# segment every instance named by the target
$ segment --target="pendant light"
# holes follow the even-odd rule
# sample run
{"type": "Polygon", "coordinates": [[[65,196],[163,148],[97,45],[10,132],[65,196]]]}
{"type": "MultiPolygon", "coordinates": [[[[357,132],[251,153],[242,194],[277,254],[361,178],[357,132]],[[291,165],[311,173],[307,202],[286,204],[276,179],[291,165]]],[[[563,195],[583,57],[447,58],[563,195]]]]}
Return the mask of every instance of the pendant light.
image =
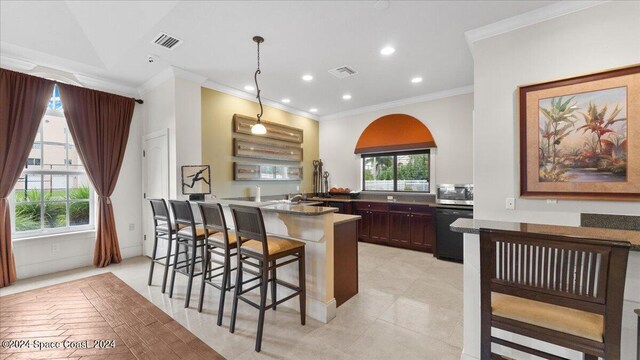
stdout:
{"type": "Polygon", "coordinates": [[[260,106],[260,114],[257,114],[257,123],[251,127],[251,133],[257,135],[264,135],[267,131],[265,126],[261,122],[261,118],[263,114],[263,107],[260,94],[261,91],[258,84],[257,76],[261,73],[260,66],[260,44],[265,40],[260,36],[254,36],[253,41],[257,43],[257,69],[254,75],[254,79],[256,87],[257,94],[257,98],[260,106]]]}

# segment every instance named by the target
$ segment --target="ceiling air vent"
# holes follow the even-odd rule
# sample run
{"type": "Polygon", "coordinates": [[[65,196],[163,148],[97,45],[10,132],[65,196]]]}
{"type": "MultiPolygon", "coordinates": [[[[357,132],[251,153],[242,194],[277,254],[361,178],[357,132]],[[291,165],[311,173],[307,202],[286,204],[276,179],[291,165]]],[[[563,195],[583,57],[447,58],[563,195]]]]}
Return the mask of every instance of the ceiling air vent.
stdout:
{"type": "Polygon", "coordinates": [[[347,66],[342,66],[337,68],[329,70],[328,72],[336,77],[340,79],[342,79],[353,76],[357,74],[357,71],[347,66]]]}
{"type": "Polygon", "coordinates": [[[154,38],[153,43],[160,46],[171,50],[177,47],[183,43],[183,41],[167,34],[165,33],[160,33],[154,38]]]}

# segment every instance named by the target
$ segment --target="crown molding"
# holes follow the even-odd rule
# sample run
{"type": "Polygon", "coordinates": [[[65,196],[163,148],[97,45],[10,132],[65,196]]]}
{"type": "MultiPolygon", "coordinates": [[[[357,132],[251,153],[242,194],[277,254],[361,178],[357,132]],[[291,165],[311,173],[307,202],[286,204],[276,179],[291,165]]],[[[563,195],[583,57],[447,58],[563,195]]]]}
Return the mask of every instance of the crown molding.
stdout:
{"type": "Polygon", "coordinates": [[[82,74],[75,74],[76,79],[85,87],[100,90],[108,91],[113,92],[117,94],[135,97],[139,96],[139,93],[136,88],[131,87],[127,86],[117,83],[109,81],[104,79],[91,76],[87,76],[82,74]]]}
{"type": "Polygon", "coordinates": [[[196,83],[202,85],[207,79],[207,77],[186,70],[178,67],[172,66],[171,67],[174,77],[196,83]]]}
{"type": "MultiPolygon", "coordinates": [[[[201,86],[218,91],[237,97],[257,103],[255,94],[253,94],[220,84],[211,80],[206,80],[201,86]]],[[[279,102],[263,98],[262,101],[263,105],[267,105],[271,107],[275,108],[300,116],[310,119],[314,120],[318,120],[317,116],[307,112],[284,105],[279,102]]]]}
{"type": "Polygon", "coordinates": [[[470,49],[473,55],[473,44],[478,41],[542,22],[593,7],[610,1],[605,0],[575,1],[561,1],[521,14],[478,28],[471,30],[465,32],[465,38],[470,49]]]}
{"type": "Polygon", "coordinates": [[[88,76],[80,73],[70,72],[66,70],[46,65],[41,65],[25,60],[13,58],[2,54],[0,60],[2,67],[21,72],[35,76],[44,77],[72,84],[103,91],[111,92],[125,96],[138,96],[138,92],[135,88],[105,79],[93,76],[88,76]]]}
{"type": "Polygon", "coordinates": [[[461,95],[473,93],[473,85],[472,85],[446,90],[408,98],[391,101],[369,106],[362,107],[342,112],[320,116],[319,121],[330,120],[367,113],[408,105],[451,97],[461,95]]]}
{"type": "Polygon", "coordinates": [[[2,55],[0,58],[0,65],[4,68],[17,71],[26,72],[33,70],[37,65],[31,62],[21,60],[9,57],[2,55]]]}
{"type": "Polygon", "coordinates": [[[149,79],[137,89],[139,94],[143,95],[154,89],[168,80],[173,79],[174,75],[173,69],[170,67],[168,67],[163,70],[149,79]]]}

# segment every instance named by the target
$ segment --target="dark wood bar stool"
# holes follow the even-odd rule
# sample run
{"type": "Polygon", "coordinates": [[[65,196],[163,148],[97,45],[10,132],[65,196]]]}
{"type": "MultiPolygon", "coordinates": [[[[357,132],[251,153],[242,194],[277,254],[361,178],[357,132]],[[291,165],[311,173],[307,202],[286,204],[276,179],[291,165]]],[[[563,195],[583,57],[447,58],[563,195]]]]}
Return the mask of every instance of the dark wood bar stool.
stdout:
{"type": "Polygon", "coordinates": [[[235,287],[231,283],[231,272],[238,268],[231,268],[231,257],[237,255],[237,237],[235,233],[228,231],[227,225],[224,217],[224,213],[221,205],[217,203],[202,203],[198,203],[205,232],[206,242],[204,265],[198,309],[199,313],[202,311],[206,284],[213,286],[221,291],[220,295],[217,319],[217,325],[221,326],[223,317],[226,292],[231,290],[235,287]],[[222,277],[220,284],[213,281],[218,277],[222,277]],[[221,257],[222,261],[214,258],[212,255],[217,255],[221,257]],[[213,264],[220,265],[215,268],[213,264]]]}
{"type": "Polygon", "coordinates": [[[493,327],[582,352],[585,360],[595,360],[599,357],[609,360],[620,360],[623,298],[628,255],[631,243],[622,241],[611,241],[554,235],[480,229],[481,295],[481,360],[504,358],[491,352],[492,343],[501,345],[547,359],[564,359],[558,356],[490,335],[493,327]]]}
{"type": "Polygon", "coordinates": [[[269,308],[276,310],[275,306],[299,295],[301,324],[305,326],[306,310],[305,267],[305,242],[267,236],[261,211],[258,207],[238,206],[230,205],[235,225],[238,253],[238,264],[230,327],[231,334],[235,331],[235,323],[237,315],[238,300],[245,302],[259,310],[259,314],[255,349],[258,353],[261,349],[265,311],[269,308]],[[298,286],[277,279],[275,269],[298,261],[298,268],[299,282],[298,286]],[[242,295],[259,287],[260,289],[260,303],[256,304],[242,295]],[[259,283],[246,289],[243,288],[243,271],[256,276],[244,283],[259,279],[259,283]],[[291,289],[293,293],[277,301],[277,284],[291,289]],[[267,306],[266,301],[269,282],[271,282],[271,293],[272,303],[267,306]],[[279,264],[277,260],[284,260],[279,264]]]}
{"type": "Polygon", "coordinates": [[[169,268],[173,266],[171,262],[172,254],[172,244],[177,228],[175,224],[171,220],[166,202],[164,199],[148,199],[150,203],[152,210],[154,229],[154,235],[152,255],[152,261],[150,267],[148,285],[152,284],[154,272],[154,265],[157,263],[164,266],[163,276],[162,281],[161,292],[164,293],[166,288],[166,284],[169,268]],[[167,253],[163,256],[158,256],[158,239],[167,240],[167,253]]]}
{"type": "Polygon", "coordinates": [[[196,273],[196,264],[201,264],[204,258],[205,236],[205,231],[202,225],[195,222],[191,205],[189,201],[169,200],[175,220],[176,226],[181,229],[176,232],[176,251],[174,255],[174,264],[169,294],[172,299],[176,273],[180,273],[188,277],[188,281],[185,300],[185,308],[189,306],[193,281],[194,277],[202,275],[202,272],[196,273]],[[185,261],[179,261],[179,255],[181,247],[184,247],[185,261]],[[197,249],[200,249],[200,256],[197,255],[197,249]]]}

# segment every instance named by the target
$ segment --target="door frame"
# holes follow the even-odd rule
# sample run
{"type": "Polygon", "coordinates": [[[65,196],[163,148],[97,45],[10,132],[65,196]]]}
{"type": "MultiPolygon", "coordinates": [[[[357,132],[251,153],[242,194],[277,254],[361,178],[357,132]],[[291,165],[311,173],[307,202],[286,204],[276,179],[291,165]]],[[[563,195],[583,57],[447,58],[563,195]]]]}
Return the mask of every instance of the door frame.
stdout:
{"type": "MultiPolygon", "coordinates": [[[[141,201],[144,208],[149,206],[146,199],[147,187],[146,179],[147,181],[146,143],[149,140],[165,136],[166,138],[167,154],[167,158],[165,159],[167,167],[167,186],[166,191],[167,197],[169,197],[171,185],[170,181],[171,177],[170,164],[170,131],[169,127],[164,129],[152,132],[143,136],[142,151],[141,157],[142,161],[142,188],[143,196],[141,201]]],[[[143,210],[143,227],[142,231],[143,239],[142,250],[143,256],[146,256],[146,244],[148,244],[147,240],[151,241],[151,239],[147,239],[146,231],[148,227],[150,219],[145,215],[145,211],[143,210]]]]}

